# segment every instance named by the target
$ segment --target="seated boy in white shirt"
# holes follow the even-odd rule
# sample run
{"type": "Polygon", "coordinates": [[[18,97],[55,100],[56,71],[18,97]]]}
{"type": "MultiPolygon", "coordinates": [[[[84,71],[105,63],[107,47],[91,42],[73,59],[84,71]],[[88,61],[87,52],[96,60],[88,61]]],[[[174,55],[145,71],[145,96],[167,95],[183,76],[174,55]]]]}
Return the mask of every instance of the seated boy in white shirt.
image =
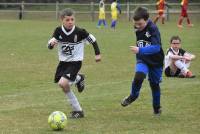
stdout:
{"type": "Polygon", "coordinates": [[[187,52],[181,48],[181,40],[179,36],[172,36],[170,42],[170,46],[171,46],[167,51],[165,58],[165,75],[168,77],[175,77],[190,78],[194,78],[195,76],[189,69],[191,61],[194,59],[195,59],[195,55],[192,54],[187,52]]]}

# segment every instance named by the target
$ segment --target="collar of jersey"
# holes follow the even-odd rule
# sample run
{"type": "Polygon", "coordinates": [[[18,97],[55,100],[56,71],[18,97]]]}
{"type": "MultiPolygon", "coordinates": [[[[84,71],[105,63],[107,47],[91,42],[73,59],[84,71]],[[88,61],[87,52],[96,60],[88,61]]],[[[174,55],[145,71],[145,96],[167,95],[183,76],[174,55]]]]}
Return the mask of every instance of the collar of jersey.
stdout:
{"type": "Polygon", "coordinates": [[[67,35],[69,35],[74,31],[75,27],[74,25],[73,28],[68,32],[66,31],[63,25],[62,26],[62,31],[67,35]]]}
{"type": "Polygon", "coordinates": [[[174,50],[171,46],[171,49],[175,55],[178,55],[179,53],[179,48],[177,52],[175,51],[174,50]]]}

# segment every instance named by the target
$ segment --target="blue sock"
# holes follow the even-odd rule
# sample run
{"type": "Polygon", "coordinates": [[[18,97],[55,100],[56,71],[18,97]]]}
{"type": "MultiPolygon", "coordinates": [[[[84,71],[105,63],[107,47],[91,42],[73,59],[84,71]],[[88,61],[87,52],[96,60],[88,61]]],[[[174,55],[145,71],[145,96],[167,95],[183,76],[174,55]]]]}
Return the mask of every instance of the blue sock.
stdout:
{"type": "Polygon", "coordinates": [[[153,103],[153,107],[160,107],[160,97],[161,95],[160,88],[159,84],[151,83],[150,84],[152,92],[153,103]]]}
{"type": "Polygon", "coordinates": [[[98,20],[98,26],[101,26],[102,20],[98,20]]]}
{"type": "Polygon", "coordinates": [[[138,85],[138,83],[137,85],[135,81],[132,82],[131,92],[131,96],[136,99],[137,98],[138,98],[142,84],[142,83],[138,85]]]}
{"type": "Polygon", "coordinates": [[[104,27],[105,26],[107,26],[106,20],[103,20],[104,27]]]}
{"type": "Polygon", "coordinates": [[[111,28],[115,28],[116,24],[116,20],[112,20],[111,27],[111,28]]]}
{"type": "Polygon", "coordinates": [[[143,72],[136,72],[134,79],[132,83],[131,94],[130,95],[134,98],[132,99],[137,99],[139,95],[140,91],[140,90],[142,86],[143,81],[146,76],[143,72]]]}

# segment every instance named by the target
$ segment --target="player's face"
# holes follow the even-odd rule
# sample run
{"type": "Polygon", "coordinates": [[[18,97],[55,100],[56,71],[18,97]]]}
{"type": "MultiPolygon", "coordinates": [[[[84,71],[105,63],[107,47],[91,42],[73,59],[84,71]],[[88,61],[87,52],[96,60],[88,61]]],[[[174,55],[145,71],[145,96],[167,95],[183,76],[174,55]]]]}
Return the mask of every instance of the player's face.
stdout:
{"type": "Polygon", "coordinates": [[[171,45],[171,46],[175,51],[179,51],[177,50],[181,47],[181,43],[180,40],[172,40],[171,45]]]}
{"type": "Polygon", "coordinates": [[[144,19],[141,19],[137,21],[133,21],[134,25],[134,26],[137,30],[141,31],[145,28],[147,23],[144,19]]]}
{"type": "Polygon", "coordinates": [[[72,16],[64,16],[66,17],[62,18],[62,22],[65,28],[70,29],[72,29],[75,24],[75,18],[72,14],[72,16]]]}

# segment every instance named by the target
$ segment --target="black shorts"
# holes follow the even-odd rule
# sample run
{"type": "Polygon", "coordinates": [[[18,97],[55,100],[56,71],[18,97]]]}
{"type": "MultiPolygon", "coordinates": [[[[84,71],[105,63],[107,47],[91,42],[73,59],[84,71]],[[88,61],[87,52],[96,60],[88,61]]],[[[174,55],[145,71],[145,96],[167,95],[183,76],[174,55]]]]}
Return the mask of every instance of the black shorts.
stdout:
{"type": "Polygon", "coordinates": [[[63,77],[71,81],[75,81],[76,77],[78,73],[81,68],[82,64],[82,61],[66,62],[64,62],[60,61],[57,67],[55,75],[54,82],[56,83],[61,79],[59,78],[63,77]]]}
{"type": "Polygon", "coordinates": [[[175,77],[179,76],[179,75],[181,71],[180,69],[176,69],[178,70],[174,73],[172,73],[172,72],[170,68],[171,67],[167,67],[165,70],[165,75],[168,77],[175,77]]]}

